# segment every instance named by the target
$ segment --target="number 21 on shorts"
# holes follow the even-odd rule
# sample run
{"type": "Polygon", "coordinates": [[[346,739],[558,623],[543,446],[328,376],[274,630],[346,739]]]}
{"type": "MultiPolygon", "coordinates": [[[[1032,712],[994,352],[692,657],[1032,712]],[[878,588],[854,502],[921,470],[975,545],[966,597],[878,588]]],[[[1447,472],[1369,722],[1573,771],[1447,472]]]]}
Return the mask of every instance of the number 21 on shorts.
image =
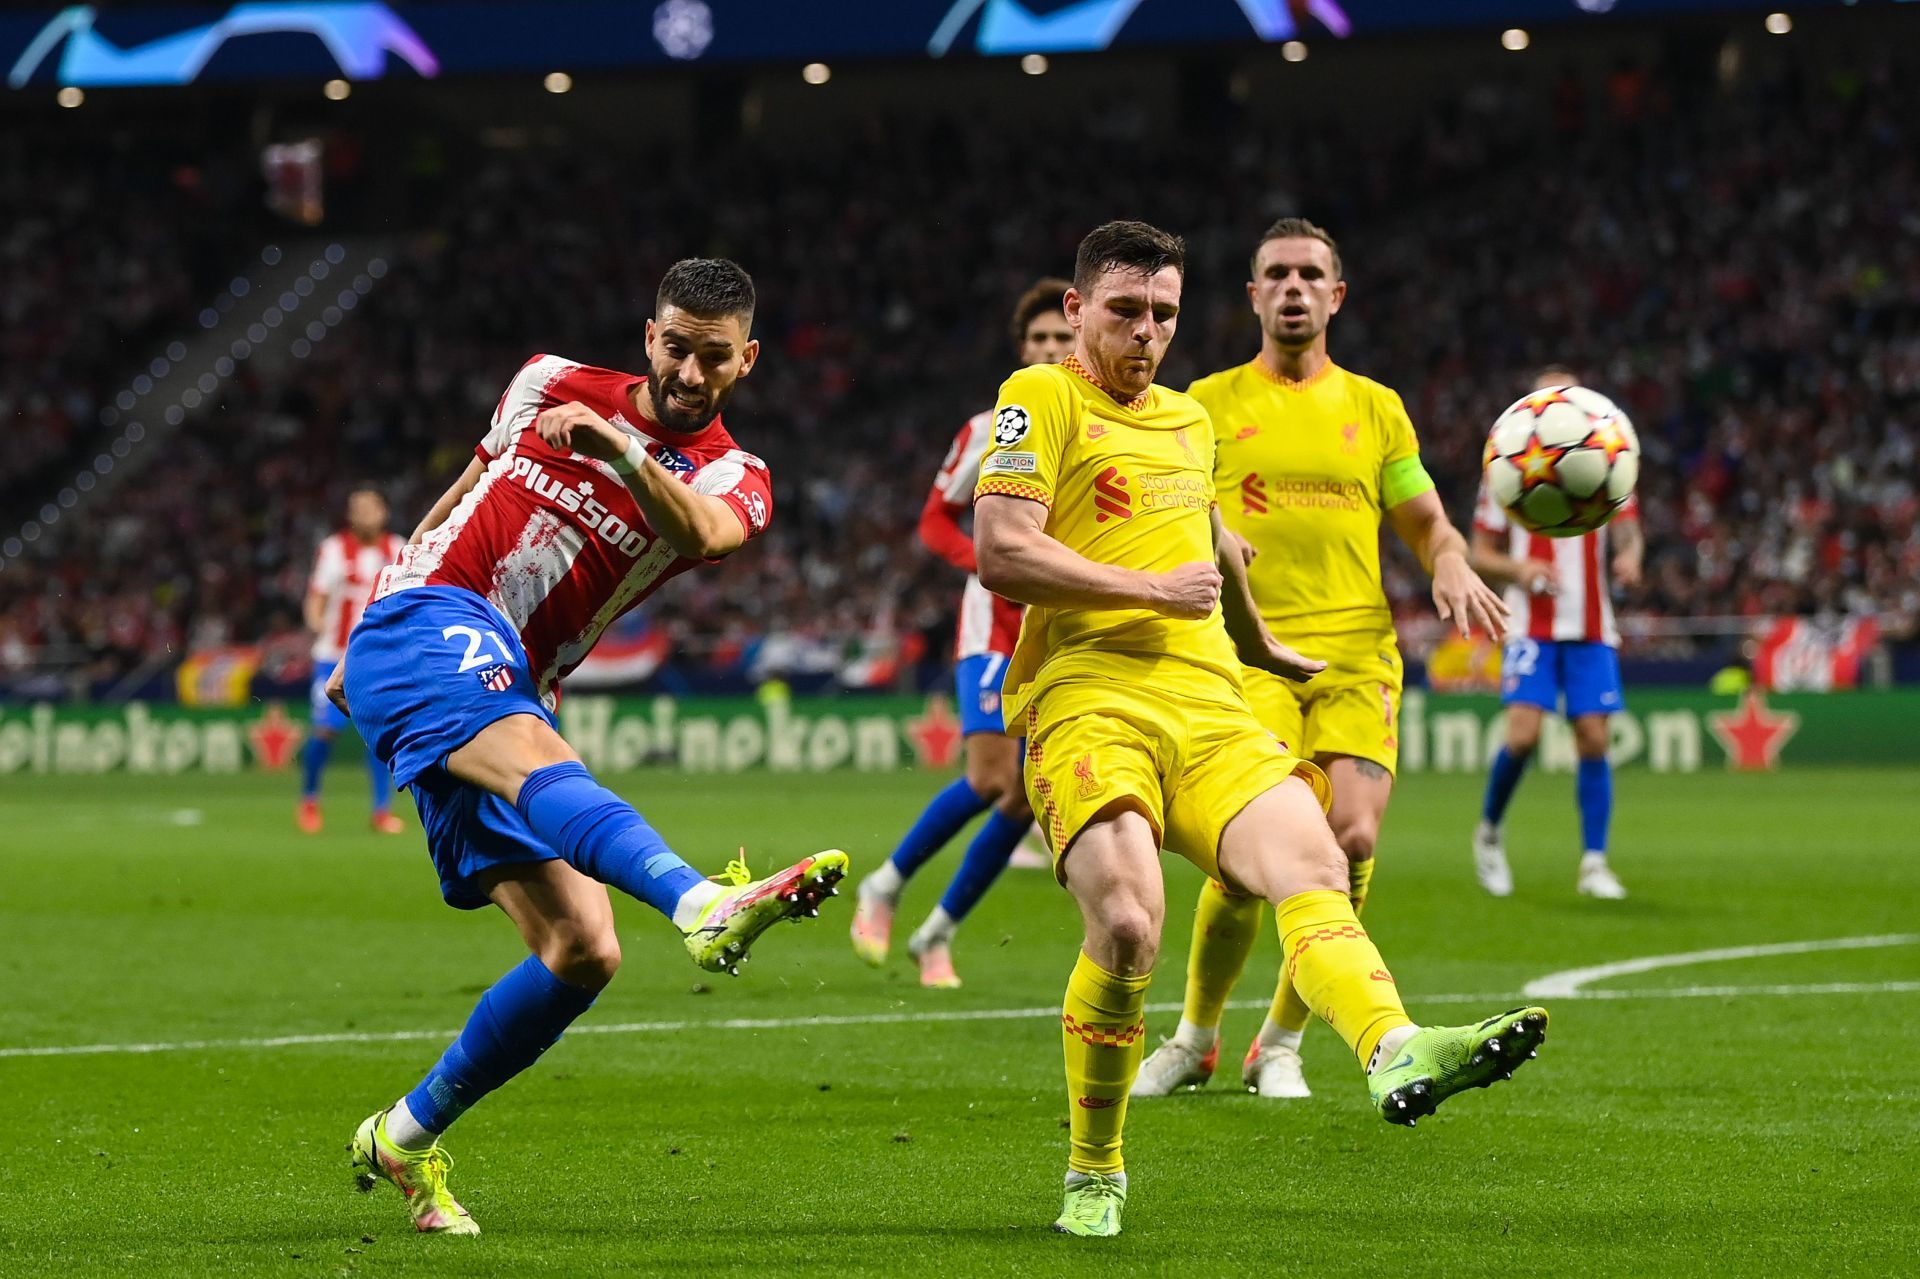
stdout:
{"type": "Polygon", "coordinates": [[[452,625],[443,629],[443,638],[464,637],[466,648],[457,673],[462,673],[497,662],[511,664],[513,660],[506,646],[497,633],[490,629],[482,631],[463,625],[452,625]],[[496,653],[489,653],[483,650],[483,637],[492,640],[496,653]]]}

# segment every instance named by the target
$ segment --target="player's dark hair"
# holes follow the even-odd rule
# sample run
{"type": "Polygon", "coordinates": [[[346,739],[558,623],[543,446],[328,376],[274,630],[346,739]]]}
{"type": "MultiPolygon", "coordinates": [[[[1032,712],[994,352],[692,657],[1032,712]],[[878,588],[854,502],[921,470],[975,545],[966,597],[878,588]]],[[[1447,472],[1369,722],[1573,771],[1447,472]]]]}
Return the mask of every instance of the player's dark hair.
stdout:
{"type": "Polygon", "coordinates": [[[1024,343],[1028,327],[1036,317],[1051,311],[1064,312],[1063,294],[1071,285],[1069,281],[1055,277],[1043,277],[1030,286],[1020,297],[1012,313],[1011,334],[1016,350],[1024,343]]]}
{"type": "Polygon", "coordinates": [[[1336,280],[1344,278],[1342,258],[1337,243],[1329,231],[1308,219],[1299,217],[1283,217],[1274,222],[1263,232],[1250,261],[1250,273],[1257,278],[1259,269],[1258,260],[1259,251],[1266,243],[1279,239],[1305,238],[1318,240],[1328,246],[1332,259],[1333,275],[1336,280]]]}
{"type": "Polygon", "coordinates": [[[656,315],[669,306],[706,319],[737,316],[750,323],[755,309],[756,297],[751,277],[735,262],[722,258],[691,258],[676,262],[661,280],[656,301],[656,315]]]}
{"type": "Polygon", "coordinates": [[[1097,227],[1081,241],[1076,254],[1073,287],[1083,295],[1089,294],[1098,276],[1107,271],[1118,269],[1150,276],[1170,266],[1184,274],[1187,253],[1182,238],[1140,221],[1115,220],[1097,227]]]}
{"type": "Polygon", "coordinates": [[[1533,375],[1532,386],[1536,388],[1548,386],[1569,386],[1578,385],[1580,381],[1579,374],[1568,365],[1557,363],[1553,363],[1541,367],[1533,375]]]}

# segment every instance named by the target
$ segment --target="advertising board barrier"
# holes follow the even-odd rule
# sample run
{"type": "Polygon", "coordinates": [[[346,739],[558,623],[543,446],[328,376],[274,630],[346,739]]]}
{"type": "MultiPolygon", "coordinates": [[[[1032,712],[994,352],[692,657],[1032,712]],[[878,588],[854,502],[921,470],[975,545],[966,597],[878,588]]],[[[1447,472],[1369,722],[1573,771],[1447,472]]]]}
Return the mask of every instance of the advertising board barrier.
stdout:
{"type": "MultiPolygon", "coordinates": [[[[960,761],[960,724],[946,696],[785,697],[688,699],[577,694],[561,700],[560,728],[590,768],[609,774],[652,767],[711,772],[954,769],[960,761]]],[[[1866,692],[1770,695],[1753,689],[1734,699],[1696,691],[1652,690],[1630,693],[1628,710],[1613,719],[1613,757],[1623,767],[1682,773],[1725,768],[1757,769],[1832,764],[1920,764],[1920,687],[1866,692]]],[[[268,702],[232,709],[132,702],[112,705],[35,704],[0,707],[0,778],[53,774],[234,772],[291,767],[305,731],[305,705],[268,702]]],[[[1480,771],[1503,737],[1498,701],[1490,696],[1433,694],[1413,689],[1405,696],[1400,734],[1402,772],[1472,773],[1480,771]]],[[[1567,725],[1550,717],[1544,729],[1537,764],[1549,770],[1571,771],[1575,757],[1567,725]]]]}

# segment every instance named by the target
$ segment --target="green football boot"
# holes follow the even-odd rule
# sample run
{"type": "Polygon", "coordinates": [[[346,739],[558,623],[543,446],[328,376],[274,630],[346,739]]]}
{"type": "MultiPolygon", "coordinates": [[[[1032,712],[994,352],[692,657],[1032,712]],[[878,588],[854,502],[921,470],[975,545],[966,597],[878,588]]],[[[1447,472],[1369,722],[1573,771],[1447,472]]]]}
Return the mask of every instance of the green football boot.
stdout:
{"type": "Polygon", "coordinates": [[[1491,1017],[1473,1026],[1420,1028],[1397,1050],[1391,1063],[1368,1075],[1371,1100],[1388,1122],[1410,1126],[1434,1112],[1441,1102],[1464,1090],[1484,1087],[1512,1076],[1513,1071],[1538,1054],[1549,1020],[1544,1008],[1526,1007],[1491,1017]]]}
{"type": "Polygon", "coordinates": [[[1121,1210],[1125,1202],[1127,1192],[1125,1176],[1090,1173],[1067,1187],[1062,1213],[1052,1226],[1053,1231],[1083,1237],[1113,1237],[1121,1233],[1121,1210]]]}
{"type": "Polygon", "coordinates": [[[727,889],[708,903],[683,935],[687,950],[698,966],[710,972],[728,972],[736,975],[753,942],[779,920],[817,916],[822,901],[837,894],[836,884],[847,874],[848,858],[844,851],[830,850],[812,855],[763,879],[754,880],[743,861],[731,861],[723,875],[712,877],[727,889]]]}
{"type": "Polygon", "coordinates": [[[446,1184],[453,1160],[437,1143],[425,1150],[413,1151],[397,1147],[386,1137],[385,1110],[364,1120],[348,1146],[357,1189],[370,1193],[381,1179],[390,1182],[405,1195],[415,1230],[419,1232],[456,1235],[478,1235],[481,1231],[467,1210],[453,1197],[446,1184]]]}

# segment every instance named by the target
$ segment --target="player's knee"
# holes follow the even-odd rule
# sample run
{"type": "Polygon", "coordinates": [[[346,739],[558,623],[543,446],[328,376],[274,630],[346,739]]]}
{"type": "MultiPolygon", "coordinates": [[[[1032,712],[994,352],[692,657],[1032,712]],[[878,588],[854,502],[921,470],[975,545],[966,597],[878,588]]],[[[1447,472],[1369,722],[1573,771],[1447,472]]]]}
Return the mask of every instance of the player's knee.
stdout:
{"type": "Polygon", "coordinates": [[[1610,736],[1605,718],[1596,718],[1592,720],[1584,719],[1576,721],[1574,734],[1576,753],[1582,759],[1603,758],[1608,752],[1610,736]]]}
{"type": "Polygon", "coordinates": [[[1098,916],[1104,950],[1136,972],[1150,969],[1157,954],[1161,922],[1150,905],[1140,899],[1129,896],[1107,903],[1098,916]]]}
{"type": "Polygon", "coordinates": [[[590,990],[599,990],[609,984],[621,966],[622,954],[616,932],[610,923],[600,928],[569,929],[556,932],[543,949],[542,960],[555,975],[569,984],[590,990]]]}
{"type": "Polygon", "coordinates": [[[1379,833],[1379,821],[1370,813],[1342,819],[1332,826],[1335,840],[1348,863],[1368,860],[1373,856],[1379,833]]]}
{"type": "Polygon", "coordinates": [[[1305,887],[1347,893],[1350,887],[1350,855],[1332,826],[1323,822],[1316,826],[1305,830],[1295,847],[1293,870],[1305,887]]]}
{"type": "Polygon", "coordinates": [[[1539,738],[1539,727],[1533,726],[1509,727],[1506,746],[1509,754],[1517,759],[1524,759],[1530,756],[1537,747],[1539,738]]]}
{"type": "Polygon", "coordinates": [[[1023,823],[1033,820],[1033,813],[1022,788],[1016,783],[1001,796],[996,805],[997,811],[1008,820],[1023,823]]]}
{"type": "Polygon", "coordinates": [[[1024,789],[1017,765],[1010,770],[997,761],[978,761],[970,759],[967,766],[967,781],[985,803],[1009,811],[1009,805],[1017,804],[1025,808],[1024,789]]]}

